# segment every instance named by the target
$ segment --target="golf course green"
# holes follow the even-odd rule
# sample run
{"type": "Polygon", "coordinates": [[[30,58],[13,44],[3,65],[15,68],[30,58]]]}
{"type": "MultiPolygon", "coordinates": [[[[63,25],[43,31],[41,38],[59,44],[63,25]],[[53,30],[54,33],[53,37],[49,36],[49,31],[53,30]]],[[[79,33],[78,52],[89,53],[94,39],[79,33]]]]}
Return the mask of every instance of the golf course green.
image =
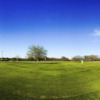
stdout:
{"type": "Polygon", "coordinates": [[[82,64],[79,62],[35,62],[0,62],[0,100],[100,100],[100,62],[84,62],[84,64],[82,64]]]}

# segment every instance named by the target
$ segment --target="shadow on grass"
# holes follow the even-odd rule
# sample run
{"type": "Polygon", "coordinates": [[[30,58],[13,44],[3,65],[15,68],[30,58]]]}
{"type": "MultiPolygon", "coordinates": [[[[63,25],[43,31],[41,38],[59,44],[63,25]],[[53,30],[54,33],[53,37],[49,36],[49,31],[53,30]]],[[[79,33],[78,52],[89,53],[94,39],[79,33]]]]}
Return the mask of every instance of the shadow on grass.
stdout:
{"type": "MultiPolygon", "coordinates": [[[[44,62],[42,63],[40,62],[39,64],[60,64],[55,62],[55,63],[46,63],[46,62],[44,62]]],[[[38,63],[37,63],[38,64],[38,63]]]]}
{"type": "Polygon", "coordinates": [[[100,100],[100,95],[97,93],[100,93],[100,91],[98,92],[93,92],[88,94],[76,96],[65,98],[41,98],[37,97],[35,98],[21,95],[11,93],[7,93],[4,91],[5,92],[1,91],[3,92],[0,91],[1,92],[0,95],[0,100],[100,100]]]}

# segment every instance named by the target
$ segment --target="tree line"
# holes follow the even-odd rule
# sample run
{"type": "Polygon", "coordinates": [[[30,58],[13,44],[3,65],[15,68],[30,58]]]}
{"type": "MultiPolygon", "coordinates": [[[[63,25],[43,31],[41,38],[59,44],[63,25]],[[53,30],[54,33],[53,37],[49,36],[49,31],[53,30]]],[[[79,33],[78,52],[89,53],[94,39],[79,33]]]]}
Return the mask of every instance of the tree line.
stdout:
{"type": "MultiPolygon", "coordinates": [[[[38,61],[77,61],[81,61],[82,58],[84,61],[100,61],[100,57],[99,57],[96,55],[89,55],[87,56],[82,57],[80,56],[76,56],[70,59],[68,57],[64,57],[64,56],[60,58],[48,57],[45,58],[47,59],[43,58],[39,58],[38,61]]],[[[32,57],[24,58],[15,58],[14,56],[14,58],[0,58],[0,61],[12,61],[12,60],[13,59],[13,61],[33,61],[37,61],[36,59],[32,57]]]]}
{"type": "Polygon", "coordinates": [[[63,56],[60,58],[53,58],[47,57],[47,50],[42,46],[37,46],[33,45],[29,47],[28,50],[27,54],[27,58],[21,58],[17,56],[18,57],[10,58],[0,58],[0,61],[80,61],[82,59],[85,61],[100,61],[100,57],[97,55],[88,55],[81,57],[83,56],[76,56],[70,59],[67,57],[63,56]]]}
{"type": "Polygon", "coordinates": [[[86,56],[81,57],[83,56],[76,56],[71,59],[73,61],[80,61],[82,59],[85,61],[100,61],[100,57],[97,55],[84,55],[86,56]]]}
{"type": "MultiPolygon", "coordinates": [[[[37,61],[36,59],[32,57],[30,57],[26,58],[0,58],[0,61],[12,61],[12,60],[13,59],[13,61],[33,61],[37,61]]],[[[39,58],[38,61],[70,61],[71,60],[66,57],[57,58],[51,57],[46,57],[46,59],[44,58],[39,58]]]]}

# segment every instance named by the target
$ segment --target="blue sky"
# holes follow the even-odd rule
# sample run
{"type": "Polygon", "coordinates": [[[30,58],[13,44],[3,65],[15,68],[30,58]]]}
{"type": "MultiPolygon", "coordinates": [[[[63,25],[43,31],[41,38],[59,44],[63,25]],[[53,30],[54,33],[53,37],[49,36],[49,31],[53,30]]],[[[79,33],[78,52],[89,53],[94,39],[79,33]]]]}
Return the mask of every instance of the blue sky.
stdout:
{"type": "MultiPolygon", "coordinates": [[[[100,1],[98,0],[1,0],[0,3],[0,51],[4,51],[3,57],[15,57],[17,54],[21,57],[25,57],[28,50],[28,47],[32,45],[37,45],[44,46],[44,48],[48,50],[48,57],[56,57],[60,58],[61,56],[65,56],[70,58],[76,55],[82,55],[80,56],[93,54],[100,55],[100,45],[99,47],[100,41],[100,1]]],[[[1,57],[1,52],[0,55],[1,57]]]]}

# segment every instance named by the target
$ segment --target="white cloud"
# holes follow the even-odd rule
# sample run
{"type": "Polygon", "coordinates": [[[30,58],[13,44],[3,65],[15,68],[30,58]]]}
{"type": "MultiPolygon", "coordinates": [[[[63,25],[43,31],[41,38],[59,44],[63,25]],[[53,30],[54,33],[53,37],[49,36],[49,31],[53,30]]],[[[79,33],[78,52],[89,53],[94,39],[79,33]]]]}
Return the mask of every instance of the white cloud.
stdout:
{"type": "Polygon", "coordinates": [[[100,30],[94,30],[94,32],[93,36],[100,36],[100,30]]]}

